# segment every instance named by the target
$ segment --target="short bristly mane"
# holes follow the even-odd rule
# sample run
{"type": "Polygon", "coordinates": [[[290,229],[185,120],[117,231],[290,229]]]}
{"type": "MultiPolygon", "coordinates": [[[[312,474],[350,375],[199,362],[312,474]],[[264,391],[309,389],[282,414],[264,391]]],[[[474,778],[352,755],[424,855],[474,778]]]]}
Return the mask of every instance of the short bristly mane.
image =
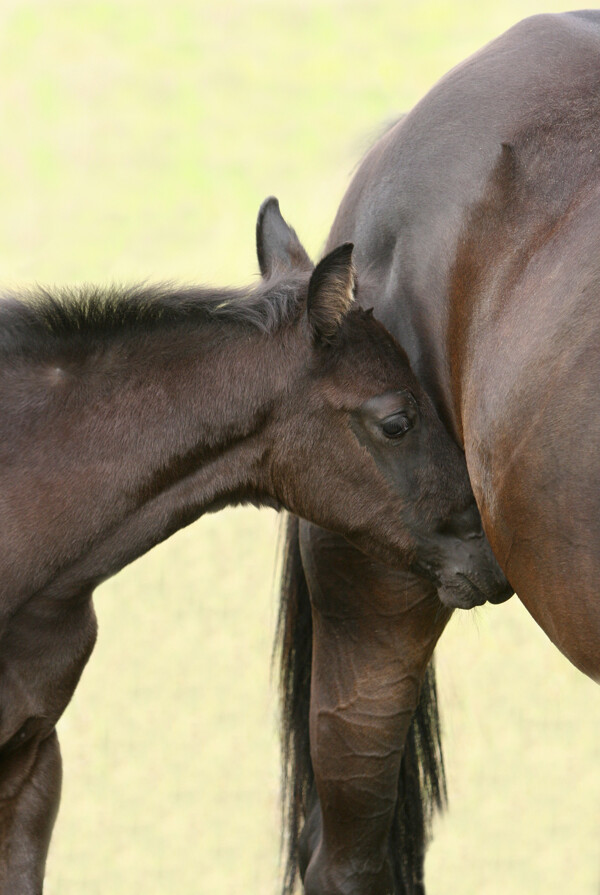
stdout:
{"type": "Polygon", "coordinates": [[[163,285],[112,286],[105,288],[89,286],[51,290],[42,287],[16,294],[10,294],[0,301],[0,353],[7,354],[37,352],[59,340],[77,339],[91,343],[118,337],[134,330],[143,333],[165,327],[213,321],[249,327],[268,334],[296,318],[306,296],[306,281],[288,278],[284,280],[261,282],[257,286],[238,289],[217,289],[163,285]]]}

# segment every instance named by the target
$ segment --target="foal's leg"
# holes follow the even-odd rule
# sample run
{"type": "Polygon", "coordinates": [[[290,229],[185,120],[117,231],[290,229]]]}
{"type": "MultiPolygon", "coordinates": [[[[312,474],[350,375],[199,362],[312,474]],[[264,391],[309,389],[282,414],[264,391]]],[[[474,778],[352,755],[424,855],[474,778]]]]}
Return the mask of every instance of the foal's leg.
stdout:
{"type": "MultiPolygon", "coordinates": [[[[30,744],[26,755],[19,756],[30,768],[17,793],[0,804],[0,895],[40,895],[43,888],[44,870],[52,831],[59,806],[62,774],[61,758],[56,731],[39,743],[30,744]]],[[[14,771],[20,778],[24,768],[20,767],[14,771]]],[[[10,786],[10,778],[4,781],[10,786]]]]}
{"type": "Polygon", "coordinates": [[[418,702],[421,684],[434,647],[451,614],[440,604],[434,588],[419,578],[382,566],[348,544],[344,539],[302,522],[300,532],[302,558],[311,598],[313,618],[313,656],[310,723],[311,752],[318,798],[313,798],[301,849],[301,862],[307,865],[304,880],[306,895],[386,895],[393,889],[387,852],[388,840],[394,814],[403,745],[418,702]]]}
{"type": "Polygon", "coordinates": [[[71,600],[41,597],[31,601],[14,614],[5,625],[0,640],[0,895],[40,895],[49,843],[60,800],[61,760],[55,726],[71,697],[95,642],[96,622],[90,595],[84,592],[71,600]]]}

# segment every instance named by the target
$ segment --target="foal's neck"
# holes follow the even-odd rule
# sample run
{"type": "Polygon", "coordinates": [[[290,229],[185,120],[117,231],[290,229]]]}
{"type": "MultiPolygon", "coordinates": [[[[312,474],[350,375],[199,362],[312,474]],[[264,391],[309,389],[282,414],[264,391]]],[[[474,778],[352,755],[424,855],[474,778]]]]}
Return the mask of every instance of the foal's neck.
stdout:
{"type": "Polygon", "coordinates": [[[188,328],[154,335],[148,345],[133,350],[131,364],[134,371],[125,388],[123,398],[115,397],[124,414],[134,401],[149,402],[144,408],[146,434],[150,437],[152,453],[160,447],[156,460],[162,462],[160,455],[169,458],[175,478],[198,470],[205,462],[216,472],[217,466],[224,491],[218,493],[211,487],[209,500],[218,499],[226,503],[234,493],[252,500],[264,486],[257,464],[268,447],[260,438],[293,373],[294,361],[286,349],[292,341],[290,334],[276,333],[267,335],[252,327],[206,321],[188,328]],[[242,446],[245,450],[245,464],[240,457],[242,446]],[[248,487],[247,495],[239,492],[243,485],[248,487]]]}
{"type": "MultiPolygon", "coordinates": [[[[252,323],[202,316],[150,327],[129,326],[115,337],[95,338],[88,351],[70,350],[68,338],[44,359],[21,366],[19,389],[22,398],[11,422],[0,423],[0,449],[11,461],[0,470],[0,499],[10,543],[5,546],[14,560],[14,577],[8,569],[4,585],[57,595],[76,593],[82,581],[95,585],[206,511],[245,501],[275,505],[268,470],[269,443],[264,433],[301,357],[303,341],[292,324],[267,334],[252,323]],[[23,569],[36,556],[35,568],[23,569]]],[[[9,407],[12,394],[0,381],[0,405],[9,407]]]]}
{"type": "Polygon", "coordinates": [[[291,339],[279,332],[267,335],[253,326],[209,319],[133,335],[128,340],[96,356],[81,368],[80,394],[88,400],[88,392],[96,397],[92,413],[82,407],[93,430],[95,413],[111,414],[113,423],[108,432],[122,463],[129,466],[129,475],[147,482],[148,497],[175,484],[179,479],[200,474],[204,465],[211,469],[211,483],[206,482],[206,494],[197,493],[199,513],[210,507],[215,500],[222,505],[234,499],[258,499],[265,487],[259,463],[267,447],[260,438],[292,371],[293,362],[285,350],[291,339]]]}

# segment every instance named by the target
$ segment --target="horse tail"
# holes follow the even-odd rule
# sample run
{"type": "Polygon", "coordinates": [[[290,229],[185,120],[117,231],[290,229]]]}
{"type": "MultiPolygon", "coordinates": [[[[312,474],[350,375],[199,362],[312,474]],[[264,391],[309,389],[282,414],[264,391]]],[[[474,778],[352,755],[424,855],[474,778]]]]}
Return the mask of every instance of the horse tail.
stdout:
{"type": "Polygon", "coordinates": [[[298,870],[298,840],[306,814],[308,798],[314,779],[314,774],[310,756],[309,719],[312,651],[312,618],[309,594],[300,554],[298,517],[288,515],[284,536],[280,602],[274,652],[279,655],[279,674],[281,725],[282,776],[282,816],[283,824],[282,847],[287,844],[282,895],[293,895],[298,870]]]}
{"type": "Polygon", "coordinates": [[[435,668],[432,660],[426,671],[421,690],[418,706],[408,731],[399,774],[398,797],[389,840],[389,856],[394,880],[394,895],[425,895],[424,876],[424,863],[426,850],[430,840],[432,819],[436,810],[443,811],[447,802],[447,789],[442,747],[435,668]]]}
{"type": "MultiPolygon", "coordinates": [[[[309,594],[300,554],[298,518],[289,515],[284,535],[281,593],[274,653],[279,656],[279,672],[281,719],[283,848],[287,844],[282,895],[293,895],[298,871],[298,843],[314,778],[310,755],[309,724],[312,647],[312,620],[309,594]]],[[[422,685],[419,703],[408,732],[399,774],[397,802],[389,840],[389,855],[394,884],[393,895],[424,895],[424,858],[430,836],[431,820],[436,809],[440,810],[446,805],[446,787],[434,665],[430,663],[422,685]]]]}

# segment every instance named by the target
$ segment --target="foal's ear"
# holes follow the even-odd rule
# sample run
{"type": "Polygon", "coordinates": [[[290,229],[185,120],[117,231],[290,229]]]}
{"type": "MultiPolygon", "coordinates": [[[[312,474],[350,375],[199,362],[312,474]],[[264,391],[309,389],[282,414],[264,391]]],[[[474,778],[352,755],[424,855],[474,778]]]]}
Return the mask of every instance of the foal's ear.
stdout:
{"type": "Polygon", "coordinates": [[[270,277],[277,268],[281,273],[297,269],[311,270],[313,266],[311,261],[293,229],[285,221],[280,212],[278,200],[274,197],[269,197],[262,204],[259,211],[256,228],[256,243],[260,272],[264,278],[270,277]]]}
{"type": "Polygon", "coordinates": [[[352,259],[353,243],[345,243],[334,250],[318,263],[309,281],[307,307],[309,324],[315,342],[332,342],[355,299],[355,270],[352,259]]]}

